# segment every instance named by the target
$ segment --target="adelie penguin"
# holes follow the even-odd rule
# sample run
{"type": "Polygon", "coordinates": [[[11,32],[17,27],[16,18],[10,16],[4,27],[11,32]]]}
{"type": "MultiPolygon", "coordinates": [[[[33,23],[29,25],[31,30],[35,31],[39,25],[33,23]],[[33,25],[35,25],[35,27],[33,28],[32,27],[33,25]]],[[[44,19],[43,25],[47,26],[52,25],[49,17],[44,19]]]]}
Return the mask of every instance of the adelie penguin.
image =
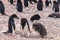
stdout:
{"type": "Polygon", "coordinates": [[[47,0],[45,2],[46,7],[50,6],[49,5],[49,1],[47,0]]]}
{"type": "Polygon", "coordinates": [[[24,0],[24,6],[27,7],[28,7],[28,0],[24,0]]]}
{"type": "Polygon", "coordinates": [[[60,0],[57,0],[58,4],[60,4],[60,0]]]}
{"type": "Polygon", "coordinates": [[[0,1],[0,13],[3,15],[5,15],[5,9],[4,5],[2,1],[0,1]]]}
{"type": "Polygon", "coordinates": [[[6,32],[4,32],[4,34],[13,33],[13,30],[15,30],[15,27],[14,18],[19,19],[16,14],[14,14],[9,17],[8,26],[8,31],[6,32]]]}
{"type": "Polygon", "coordinates": [[[52,6],[52,1],[50,0],[49,1],[49,2],[52,6]]]}
{"type": "Polygon", "coordinates": [[[31,16],[30,20],[33,22],[35,20],[39,20],[41,18],[38,14],[34,14],[36,15],[31,16]]]}
{"type": "Polygon", "coordinates": [[[29,0],[30,4],[34,4],[31,2],[37,3],[37,0],[29,0]]]}
{"type": "Polygon", "coordinates": [[[29,0],[29,2],[31,5],[32,3],[33,5],[32,0],[29,0]]]}
{"type": "Polygon", "coordinates": [[[60,14],[58,13],[51,13],[53,14],[48,15],[48,17],[55,18],[60,18],[60,14]]]}
{"type": "Polygon", "coordinates": [[[39,0],[37,3],[37,9],[38,11],[42,11],[43,9],[43,4],[42,0],[39,0]]]}
{"type": "Polygon", "coordinates": [[[32,0],[32,2],[37,3],[37,0],[32,0]]]}
{"type": "Polygon", "coordinates": [[[39,33],[42,38],[44,38],[47,34],[47,30],[46,30],[45,26],[40,23],[33,23],[32,28],[33,26],[33,29],[39,33]]]}
{"type": "Polygon", "coordinates": [[[46,7],[50,6],[49,5],[49,2],[52,6],[52,4],[51,0],[49,1],[50,0],[46,0],[45,3],[46,7]]]}
{"type": "Polygon", "coordinates": [[[28,21],[26,18],[21,18],[21,22],[22,30],[24,30],[26,23],[28,27],[28,31],[31,32],[30,29],[28,21]]]}
{"type": "Polygon", "coordinates": [[[9,4],[13,4],[13,0],[9,0],[7,1],[11,3],[9,4]]]}
{"type": "Polygon", "coordinates": [[[21,0],[17,0],[17,3],[16,7],[18,12],[23,12],[23,6],[21,0]]]}
{"type": "Polygon", "coordinates": [[[54,10],[54,12],[59,12],[59,5],[57,1],[53,1],[53,6],[52,10],[54,10]]]}

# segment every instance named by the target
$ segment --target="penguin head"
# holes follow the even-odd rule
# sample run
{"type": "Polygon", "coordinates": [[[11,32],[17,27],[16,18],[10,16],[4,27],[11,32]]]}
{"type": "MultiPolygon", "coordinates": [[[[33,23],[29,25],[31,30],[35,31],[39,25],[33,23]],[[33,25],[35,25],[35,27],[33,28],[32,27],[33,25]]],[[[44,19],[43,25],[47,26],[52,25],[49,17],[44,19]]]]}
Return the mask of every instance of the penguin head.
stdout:
{"type": "Polygon", "coordinates": [[[11,17],[19,19],[16,14],[12,14],[14,15],[11,15],[11,17]]]}

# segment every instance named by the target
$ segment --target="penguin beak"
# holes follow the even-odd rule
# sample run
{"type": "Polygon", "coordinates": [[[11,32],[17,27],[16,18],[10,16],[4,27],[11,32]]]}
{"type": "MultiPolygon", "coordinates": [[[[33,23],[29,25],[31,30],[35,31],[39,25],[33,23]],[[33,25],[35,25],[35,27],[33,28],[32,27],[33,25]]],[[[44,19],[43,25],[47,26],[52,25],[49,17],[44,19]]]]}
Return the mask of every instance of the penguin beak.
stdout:
{"type": "Polygon", "coordinates": [[[15,18],[19,19],[17,16],[15,18]]]}
{"type": "Polygon", "coordinates": [[[18,16],[17,19],[19,19],[18,16]]]}

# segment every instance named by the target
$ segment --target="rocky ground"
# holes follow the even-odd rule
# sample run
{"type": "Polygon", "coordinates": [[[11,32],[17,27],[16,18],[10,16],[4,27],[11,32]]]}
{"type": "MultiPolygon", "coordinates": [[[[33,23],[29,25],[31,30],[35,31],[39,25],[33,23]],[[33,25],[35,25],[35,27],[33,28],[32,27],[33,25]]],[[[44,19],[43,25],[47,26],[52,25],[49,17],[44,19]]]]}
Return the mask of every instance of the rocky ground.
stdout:
{"type": "Polygon", "coordinates": [[[52,8],[51,6],[50,6],[46,8],[44,5],[43,10],[44,11],[37,11],[36,6],[38,4],[33,3],[35,4],[29,4],[29,6],[27,7],[23,7],[23,12],[17,12],[16,7],[16,3],[15,5],[11,5],[7,0],[2,0],[3,4],[4,2],[5,8],[5,12],[7,15],[8,16],[4,16],[0,14],[0,40],[60,40],[60,19],[58,18],[49,18],[48,15],[52,13],[53,13],[52,8]],[[35,22],[39,22],[43,24],[47,30],[47,36],[45,38],[41,38],[38,33],[33,30],[32,28],[32,24],[34,24],[30,21],[30,17],[35,14],[39,14],[41,17],[42,18],[38,21],[33,21],[35,22]],[[10,15],[13,15],[11,14],[16,14],[19,18],[20,19],[15,19],[16,29],[14,33],[12,34],[14,35],[7,34],[9,35],[1,33],[4,32],[8,30],[8,20],[10,15]],[[32,33],[29,33],[29,37],[28,35],[28,31],[27,27],[25,27],[25,31],[23,32],[21,29],[20,21],[22,17],[23,19],[23,17],[28,19],[29,23],[29,24],[31,28],[32,33]],[[25,36],[27,37],[24,37],[25,36]]]}

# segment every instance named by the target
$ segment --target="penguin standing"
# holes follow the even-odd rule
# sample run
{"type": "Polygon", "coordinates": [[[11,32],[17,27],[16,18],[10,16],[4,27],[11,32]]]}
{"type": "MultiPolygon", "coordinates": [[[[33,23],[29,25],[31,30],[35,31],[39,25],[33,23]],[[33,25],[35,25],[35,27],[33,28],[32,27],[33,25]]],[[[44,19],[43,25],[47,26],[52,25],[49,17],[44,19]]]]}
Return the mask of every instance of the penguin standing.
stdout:
{"type": "Polygon", "coordinates": [[[53,6],[52,10],[56,11],[54,12],[59,12],[59,5],[57,1],[53,1],[53,6]]]}
{"type": "Polygon", "coordinates": [[[18,18],[16,14],[14,14],[9,17],[8,26],[8,31],[3,33],[5,34],[12,33],[14,28],[15,31],[15,27],[14,18],[15,18],[19,19],[18,18]]]}
{"type": "Polygon", "coordinates": [[[43,9],[43,4],[42,0],[39,0],[37,4],[37,9],[38,11],[42,11],[43,9]]]}
{"type": "Polygon", "coordinates": [[[0,13],[3,15],[5,15],[5,9],[4,5],[2,1],[0,1],[0,13]]]}
{"type": "Polygon", "coordinates": [[[24,0],[24,6],[27,7],[28,7],[28,0],[24,0]]]}
{"type": "Polygon", "coordinates": [[[58,4],[60,4],[60,0],[57,0],[58,4]]]}
{"type": "Polygon", "coordinates": [[[28,26],[28,31],[31,32],[30,29],[28,21],[26,18],[22,18],[21,21],[22,30],[24,30],[26,23],[28,26]]]}
{"type": "Polygon", "coordinates": [[[50,6],[49,5],[49,1],[47,0],[45,2],[46,7],[50,6]]]}
{"type": "Polygon", "coordinates": [[[17,11],[20,12],[24,11],[23,10],[23,6],[21,0],[17,0],[17,4],[16,8],[17,6],[17,11]]]}
{"type": "Polygon", "coordinates": [[[11,3],[9,4],[13,4],[13,0],[9,0],[7,1],[11,3]]]}

